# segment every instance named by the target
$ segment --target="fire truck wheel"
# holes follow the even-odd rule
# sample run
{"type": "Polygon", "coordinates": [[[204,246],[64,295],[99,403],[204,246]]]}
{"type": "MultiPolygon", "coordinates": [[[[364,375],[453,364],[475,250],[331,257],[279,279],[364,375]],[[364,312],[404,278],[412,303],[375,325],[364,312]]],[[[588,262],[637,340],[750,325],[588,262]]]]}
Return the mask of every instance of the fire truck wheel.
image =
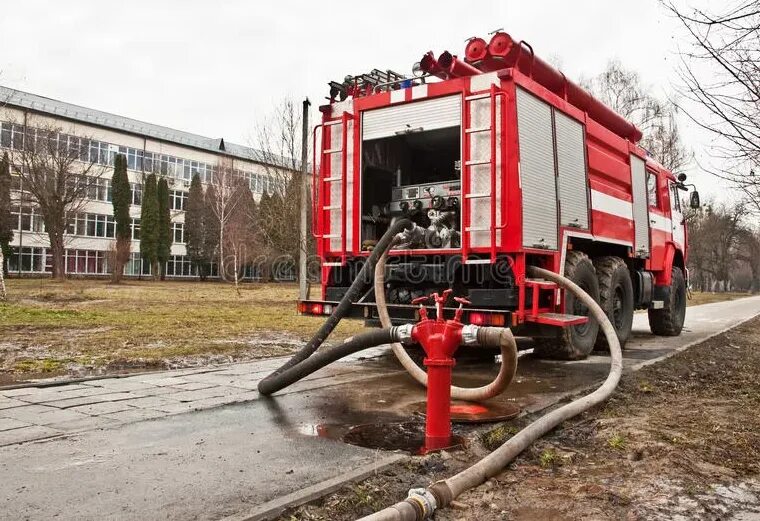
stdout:
{"type": "MultiPolygon", "coordinates": [[[[534,353],[541,358],[546,358],[568,360],[577,360],[586,358],[593,350],[599,328],[599,323],[590,317],[588,322],[579,325],[563,328],[559,336],[554,338],[548,338],[536,339],[534,353]]],[[[596,272],[593,264],[586,254],[576,251],[568,251],[565,264],[564,276],[568,278],[591,296],[599,303],[599,287],[596,272]]],[[[565,291],[565,313],[585,316],[589,315],[588,308],[570,292],[565,291]]]]}
{"type": "MultiPolygon", "coordinates": [[[[599,283],[599,304],[605,312],[614,328],[622,349],[629,338],[631,333],[634,309],[633,287],[628,267],[621,258],[613,256],[607,256],[593,259],[599,283]]],[[[605,335],[598,335],[595,346],[597,350],[609,351],[609,346],[605,335]]]]}
{"type": "Polygon", "coordinates": [[[686,307],[686,285],[683,273],[681,269],[677,267],[673,267],[670,289],[670,296],[664,303],[664,307],[660,309],[648,309],[648,315],[650,328],[653,334],[664,336],[677,336],[681,333],[685,319],[686,307]]]}

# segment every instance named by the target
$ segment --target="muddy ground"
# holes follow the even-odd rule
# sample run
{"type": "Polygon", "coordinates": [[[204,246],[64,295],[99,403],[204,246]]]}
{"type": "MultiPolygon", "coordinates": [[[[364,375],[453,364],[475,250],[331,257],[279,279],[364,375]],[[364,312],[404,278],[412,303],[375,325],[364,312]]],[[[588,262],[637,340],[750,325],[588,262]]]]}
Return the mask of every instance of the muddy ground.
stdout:
{"type": "MultiPolygon", "coordinates": [[[[437,521],[482,520],[671,520],[733,519],[739,521],[760,520],[760,319],[756,319],[652,366],[625,376],[611,401],[567,423],[531,447],[499,476],[458,498],[454,506],[436,513],[437,521]]],[[[523,418],[486,430],[470,431],[466,450],[412,459],[363,482],[344,487],[341,491],[319,501],[286,513],[279,519],[290,521],[351,521],[404,498],[409,488],[426,485],[458,472],[506,440],[531,418],[523,418]]]]}

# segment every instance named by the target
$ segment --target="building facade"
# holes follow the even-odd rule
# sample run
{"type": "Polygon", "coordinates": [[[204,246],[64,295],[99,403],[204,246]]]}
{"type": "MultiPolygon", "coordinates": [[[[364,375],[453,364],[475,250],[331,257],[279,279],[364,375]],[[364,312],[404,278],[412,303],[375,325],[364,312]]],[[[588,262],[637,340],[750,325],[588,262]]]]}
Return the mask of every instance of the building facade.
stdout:
{"type": "MultiPolygon", "coordinates": [[[[132,219],[131,259],[125,268],[125,275],[134,277],[150,275],[150,266],[140,258],[140,221],[143,179],[152,172],[165,176],[169,185],[173,243],[165,273],[167,277],[195,277],[197,272],[185,252],[185,210],[191,180],[197,173],[204,183],[209,183],[218,167],[232,168],[247,180],[256,201],[263,192],[273,190],[275,179],[272,174],[275,166],[264,161],[265,154],[251,148],[143,122],[0,86],[0,153],[22,148],[25,139],[33,139],[36,133],[56,129],[58,139],[70,143],[75,140],[83,162],[95,163],[101,175],[89,189],[87,199],[79,212],[70,221],[66,237],[66,273],[73,276],[105,276],[111,272],[107,260],[115,238],[115,224],[111,199],[111,181],[115,154],[126,155],[132,194],[130,212],[132,219]]],[[[51,271],[51,260],[48,251],[49,243],[42,218],[31,197],[23,188],[23,180],[13,165],[12,170],[11,210],[16,222],[8,265],[10,275],[43,275],[51,271]]]]}

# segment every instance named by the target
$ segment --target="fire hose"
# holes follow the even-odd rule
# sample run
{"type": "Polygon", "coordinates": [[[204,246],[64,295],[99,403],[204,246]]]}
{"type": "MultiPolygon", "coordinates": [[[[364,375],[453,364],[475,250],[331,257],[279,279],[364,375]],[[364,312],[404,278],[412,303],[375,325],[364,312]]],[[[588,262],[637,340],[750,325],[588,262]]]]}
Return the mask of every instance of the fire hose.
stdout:
{"type": "Polygon", "coordinates": [[[407,499],[364,518],[359,521],[421,521],[430,518],[436,510],[447,506],[461,494],[483,483],[500,472],[533,442],[563,422],[606,400],[615,390],[622,374],[622,351],[613,327],[603,310],[588,294],[570,280],[553,272],[536,267],[528,267],[530,275],[547,279],[570,291],[589,308],[590,313],[598,322],[607,339],[610,351],[611,365],[608,376],[601,386],[591,393],[553,410],[530,424],[507,441],[500,447],[470,467],[445,480],[439,481],[424,489],[412,489],[407,499]]]}
{"type": "MultiPolygon", "coordinates": [[[[491,328],[500,337],[486,344],[490,346],[498,345],[501,351],[502,361],[498,375],[492,382],[484,386],[475,388],[465,388],[451,385],[451,397],[457,399],[468,401],[482,401],[501,394],[511,382],[515,375],[517,366],[517,346],[511,331],[506,328],[491,328]]],[[[403,238],[398,235],[380,257],[375,268],[374,290],[378,313],[381,324],[385,329],[391,327],[391,320],[387,308],[385,293],[385,267],[388,256],[388,251],[395,244],[402,242],[403,238]]],[[[415,363],[401,344],[394,341],[391,345],[394,354],[406,371],[422,386],[427,387],[428,374],[415,363]]]]}

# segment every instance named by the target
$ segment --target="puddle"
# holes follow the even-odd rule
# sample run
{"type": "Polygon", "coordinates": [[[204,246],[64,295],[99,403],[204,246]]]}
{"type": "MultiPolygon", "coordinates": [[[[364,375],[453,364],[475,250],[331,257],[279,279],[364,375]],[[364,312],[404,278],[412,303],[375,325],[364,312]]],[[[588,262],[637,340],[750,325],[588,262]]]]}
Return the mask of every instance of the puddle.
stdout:
{"type": "MultiPolygon", "coordinates": [[[[421,422],[408,421],[410,422],[380,423],[374,423],[351,426],[321,424],[300,426],[298,430],[303,435],[327,438],[353,445],[374,449],[390,451],[403,451],[413,455],[420,455],[424,453],[425,425],[421,422]]],[[[444,450],[455,450],[464,446],[464,437],[452,434],[452,444],[444,450]]]]}
{"type": "MultiPolygon", "coordinates": [[[[368,448],[392,451],[400,450],[415,455],[424,454],[425,427],[423,422],[403,422],[401,423],[380,423],[360,425],[353,427],[341,439],[346,443],[368,448]]],[[[464,439],[460,436],[452,435],[451,444],[444,450],[452,450],[463,447],[464,439]]]]}

